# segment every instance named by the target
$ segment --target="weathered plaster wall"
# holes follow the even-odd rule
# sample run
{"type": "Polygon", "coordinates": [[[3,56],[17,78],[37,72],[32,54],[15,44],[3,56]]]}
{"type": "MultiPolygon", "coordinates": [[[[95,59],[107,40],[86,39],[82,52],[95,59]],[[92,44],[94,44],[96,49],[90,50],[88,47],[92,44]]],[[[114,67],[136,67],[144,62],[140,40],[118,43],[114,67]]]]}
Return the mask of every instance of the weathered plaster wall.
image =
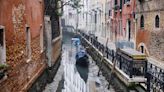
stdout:
{"type": "Polygon", "coordinates": [[[39,2],[43,0],[0,0],[0,25],[2,25],[5,27],[6,39],[7,64],[10,66],[8,72],[8,78],[0,84],[0,88],[1,92],[13,92],[26,91],[39,75],[45,68],[45,52],[41,53],[40,42],[40,32],[41,24],[43,27],[43,14],[44,8],[43,6],[44,2],[39,2]],[[30,27],[31,39],[32,58],[29,63],[25,62],[27,61],[26,50],[26,24],[30,27]]]}
{"type": "Polygon", "coordinates": [[[52,64],[54,65],[56,62],[58,58],[61,54],[61,50],[62,42],[61,44],[62,40],[61,42],[61,37],[60,35],[57,39],[56,37],[56,41],[53,43],[52,44],[52,64]]]}
{"type": "Polygon", "coordinates": [[[133,13],[135,13],[135,7],[136,9],[135,3],[136,5],[136,0],[130,0],[130,2],[128,6],[127,3],[123,4],[121,5],[123,5],[122,8],[122,30],[124,35],[124,39],[127,39],[127,34],[128,34],[126,30],[127,26],[127,21],[130,20],[131,22],[131,39],[133,39],[134,41],[135,37],[135,26],[133,13]]]}
{"type": "Polygon", "coordinates": [[[117,0],[118,5],[118,9],[116,10],[114,10],[114,7],[115,0],[111,0],[113,1],[109,3],[113,3],[114,6],[112,8],[113,8],[112,15],[112,22],[111,26],[112,24],[111,30],[113,35],[110,35],[113,37],[111,38],[113,41],[120,40],[127,40],[128,35],[126,34],[128,34],[126,30],[127,26],[127,21],[130,20],[131,22],[131,38],[134,42],[135,36],[135,25],[134,21],[133,12],[135,12],[135,0],[130,0],[130,2],[128,6],[126,3],[124,5],[124,0],[122,0],[122,2],[119,1],[121,0],[117,0]],[[121,4],[119,3],[122,3],[122,6],[120,6],[121,4]],[[122,7],[122,9],[119,8],[122,7]]]}

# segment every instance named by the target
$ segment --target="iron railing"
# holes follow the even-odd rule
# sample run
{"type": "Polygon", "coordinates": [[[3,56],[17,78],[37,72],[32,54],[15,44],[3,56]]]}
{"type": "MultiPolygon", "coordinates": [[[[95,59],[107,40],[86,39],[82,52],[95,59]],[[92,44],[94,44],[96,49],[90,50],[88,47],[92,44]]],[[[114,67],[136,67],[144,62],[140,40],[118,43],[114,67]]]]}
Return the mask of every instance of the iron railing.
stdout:
{"type": "MultiPolygon", "coordinates": [[[[140,76],[142,75],[146,77],[147,79],[147,83],[146,81],[147,87],[147,91],[150,92],[164,92],[164,69],[162,69],[158,67],[157,66],[150,63],[148,63],[144,64],[147,65],[142,67],[147,67],[143,69],[143,72],[140,72],[138,71],[134,68],[132,67],[136,64],[132,64],[135,63],[130,61],[134,61],[129,59],[129,60],[120,55],[112,49],[110,49],[107,47],[106,47],[102,44],[94,37],[88,35],[84,33],[81,33],[82,36],[90,42],[93,46],[97,48],[100,52],[105,53],[105,54],[108,60],[109,59],[113,64],[113,60],[116,55],[116,66],[124,72],[131,78],[135,76],[140,76]]],[[[146,62],[138,62],[140,63],[136,62],[139,64],[145,63],[146,62]]]]}
{"type": "MultiPolygon", "coordinates": [[[[116,57],[116,66],[129,76],[131,78],[134,76],[146,76],[146,70],[144,67],[144,71],[141,73],[137,72],[139,73],[133,72],[136,71],[134,67],[133,68],[133,63],[134,63],[132,59],[128,59],[123,56],[118,54],[117,52],[112,49],[109,49],[109,48],[105,46],[96,39],[95,38],[95,37],[90,36],[84,33],[81,33],[83,37],[87,39],[93,46],[106,56],[107,60],[108,59],[113,63],[115,55],[116,57]]],[[[145,67],[147,66],[142,66],[145,67]]],[[[144,63],[146,62],[142,62],[144,63]]],[[[144,65],[146,64],[142,64],[144,65]]]]}
{"type": "Polygon", "coordinates": [[[148,92],[164,92],[164,70],[158,67],[157,66],[150,63],[148,63],[148,67],[146,68],[148,68],[147,75],[147,80],[148,80],[147,84],[148,88],[148,92]]]}

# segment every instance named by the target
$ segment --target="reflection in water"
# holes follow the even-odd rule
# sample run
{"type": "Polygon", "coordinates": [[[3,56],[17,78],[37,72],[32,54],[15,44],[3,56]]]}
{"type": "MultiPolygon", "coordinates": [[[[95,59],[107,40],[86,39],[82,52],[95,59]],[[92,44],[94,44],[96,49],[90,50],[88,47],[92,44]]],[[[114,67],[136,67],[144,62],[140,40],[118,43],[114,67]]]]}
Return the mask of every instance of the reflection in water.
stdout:
{"type": "Polygon", "coordinates": [[[89,69],[87,68],[89,67],[83,67],[77,64],[76,65],[77,71],[78,71],[82,79],[86,82],[87,82],[89,69]]]}
{"type": "MultiPolygon", "coordinates": [[[[63,31],[63,45],[66,49],[71,50],[73,48],[74,49],[75,48],[71,43],[71,38],[75,36],[73,33],[65,31],[63,31]],[[72,46],[71,47],[71,45],[72,45],[72,46]]],[[[87,68],[89,67],[84,67],[77,65],[76,66],[77,70],[79,73],[82,79],[86,82],[87,82],[89,69],[87,68]]],[[[73,55],[74,57],[73,58],[75,59],[75,55],[73,55]]],[[[74,54],[75,54],[75,53],[74,52],[74,54]]]]}

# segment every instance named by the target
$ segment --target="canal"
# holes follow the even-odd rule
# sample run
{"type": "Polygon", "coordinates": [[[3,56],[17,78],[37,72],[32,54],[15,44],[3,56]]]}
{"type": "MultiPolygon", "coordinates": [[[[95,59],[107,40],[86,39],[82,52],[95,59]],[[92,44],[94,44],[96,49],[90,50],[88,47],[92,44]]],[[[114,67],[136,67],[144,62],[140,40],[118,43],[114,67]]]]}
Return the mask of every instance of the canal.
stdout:
{"type": "MultiPolygon", "coordinates": [[[[75,66],[78,71],[79,72],[84,76],[80,76],[83,78],[81,79],[87,79],[86,85],[87,87],[87,92],[117,92],[115,91],[113,86],[111,86],[109,90],[107,87],[108,87],[108,83],[106,79],[103,75],[97,76],[99,69],[99,68],[96,64],[94,60],[89,56],[89,66],[88,71],[85,71],[84,73],[83,69],[77,66],[75,66]]],[[[63,60],[62,58],[61,64],[55,77],[54,78],[53,82],[49,84],[46,85],[48,86],[46,86],[44,91],[42,92],[62,92],[62,91],[64,88],[64,71],[63,66],[64,68],[63,60]]],[[[74,35],[71,32],[63,31],[63,44],[62,48],[63,48],[62,54],[67,53],[69,54],[69,58],[71,58],[71,62],[75,62],[75,55],[76,51],[75,47],[71,44],[71,39],[74,35]]],[[[69,60],[68,61],[69,63],[69,60]]]]}

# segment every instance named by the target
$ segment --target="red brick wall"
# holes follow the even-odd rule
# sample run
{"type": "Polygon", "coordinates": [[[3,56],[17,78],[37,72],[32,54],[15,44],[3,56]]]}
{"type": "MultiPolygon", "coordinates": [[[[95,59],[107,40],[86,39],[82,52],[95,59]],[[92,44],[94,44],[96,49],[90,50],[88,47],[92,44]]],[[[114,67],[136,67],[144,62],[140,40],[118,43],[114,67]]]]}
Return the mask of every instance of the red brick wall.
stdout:
{"type": "Polygon", "coordinates": [[[38,2],[43,0],[0,0],[0,25],[3,25],[5,28],[6,38],[6,42],[7,64],[10,66],[8,72],[8,78],[0,84],[0,88],[1,92],[20,92],[23,88],[25,92],[26,90],[26,86],[28,89],[29,85],[27,84],[33,82],[34,77],[36,77],[37,72],[44,69],[45,68],[45,64],[44,53],[41,53],[40,42],[40,25],[41,23],[44,27],[43,22],[43,14],[44,8],[43,6],[44,2],[38,2]],[[26,64],[27,58],[25,54],[26,46],[25,44],[26,42],[25,30],[25,27],[26,23],[30,28],[31,38],[32,58],[30,62],[26,64]]]}
{"type": "MultiPolygon", "coordinates": [[[[150,31],[142,29],[138,30],[137,31],[136,39],[137,37],[136,42],[136,46],[137,46],[136,48],[139,52],[140,50],[140,46],[139,48],[140,43],[144,43],[145,44],[144,48],[147,48],[148,44],[150,43],[148,43],[150,40],[150,31]],[[145,47],[145,46],[146,46],[146,47],[145,47]]],[[[145,54],[148,55],[149,53],[150,52],[145,50],[145,54]]]]}

